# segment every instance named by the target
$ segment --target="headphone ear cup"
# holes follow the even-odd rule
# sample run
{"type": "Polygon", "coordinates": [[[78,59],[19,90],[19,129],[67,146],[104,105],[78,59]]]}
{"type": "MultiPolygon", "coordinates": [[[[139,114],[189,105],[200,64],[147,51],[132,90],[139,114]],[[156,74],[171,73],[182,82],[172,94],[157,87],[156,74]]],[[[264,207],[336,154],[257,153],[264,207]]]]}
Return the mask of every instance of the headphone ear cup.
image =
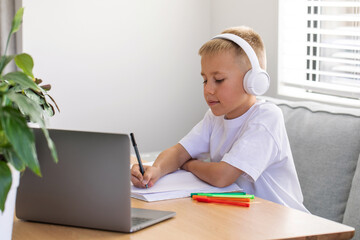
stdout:
{"type": "Polygon", "coordinates": [[[244,77],[243,81],[243,85],[244,89],[248,94],[252,94],[251,91],[250,87],[249,89],[250,81],[252,80],[248,80],[251,78],[252,69],[248,70],[250,71],[247,71],[244,77]]]}
{"type": "Polygon", "coordinates": [[[257,96],[262,95],[269,89],[270,82],[270,78],[266,71],[259,69],[257,71],[253,69],[251,69],[245,74],[244,78],[243,83],[245,91],[249,94],[257,96]]]}

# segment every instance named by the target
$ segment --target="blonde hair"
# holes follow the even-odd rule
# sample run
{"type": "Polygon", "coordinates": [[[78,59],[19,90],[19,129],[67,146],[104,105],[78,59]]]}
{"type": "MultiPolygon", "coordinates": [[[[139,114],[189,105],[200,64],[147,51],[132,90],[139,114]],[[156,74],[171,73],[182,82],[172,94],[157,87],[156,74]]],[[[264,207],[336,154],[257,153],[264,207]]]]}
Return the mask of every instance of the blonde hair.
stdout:
{"type": "MultiPolygon", "coordinates": [[[[264,44],[259,34],[252,29],[248,27],[244,26],[240,26],[238,27],[234,27],[226,29],[221,33],[229,33],[234,34],[242,38],[249,43],[254,50],[258,58],[260,66],[262,69],[266,70],[266,52],[264,44]]],[[[227,40],[221,39],[212,39],[205,43],[199,50],[199,56],[209,55],[213,55],[217,54],[221,52],[235,50],[236,55],[243,58],[246,54],[237,44],[227,40]]],[[[245,57],[247,64],[251,66],[249,61],[247,57],[245,57]]]]}

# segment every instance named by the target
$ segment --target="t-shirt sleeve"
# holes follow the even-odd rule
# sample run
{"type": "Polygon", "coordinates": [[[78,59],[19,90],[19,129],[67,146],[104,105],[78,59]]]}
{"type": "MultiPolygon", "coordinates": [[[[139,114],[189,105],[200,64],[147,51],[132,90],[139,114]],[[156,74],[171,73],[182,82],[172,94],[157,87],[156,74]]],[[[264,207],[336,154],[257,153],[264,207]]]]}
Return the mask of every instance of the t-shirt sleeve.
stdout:
{"type": "Polygon", "coordinates": [[[267,167],[273,163],[278,152],[278,146],[275,140],[271,134],[266,127],[260,124],[254,124],[247,127],[246,131],[235,141],[229,152],[224,155],[221,160],[243,171],[245,176],[251,181],[255,182],[267,167]]]}
{"type": "Polygon", "coordinates": [[[205,115],[203,119],[196,125],[192,128],[192,129],[185,137],[181,139],[179,143],[185,148],[192,158],[198,158],[203,155],[210,152],[210,137],[212,129],[212,124],[213,118],[212,120],[213,114],[212,116],[211,110],[208,110],[205,115]]]}

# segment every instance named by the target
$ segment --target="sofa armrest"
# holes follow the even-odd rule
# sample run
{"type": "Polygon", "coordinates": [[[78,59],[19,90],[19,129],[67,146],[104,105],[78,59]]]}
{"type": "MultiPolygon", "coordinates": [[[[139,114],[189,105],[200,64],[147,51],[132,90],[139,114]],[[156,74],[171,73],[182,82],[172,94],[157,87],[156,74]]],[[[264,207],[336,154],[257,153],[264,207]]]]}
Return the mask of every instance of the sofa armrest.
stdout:
{"type": "Polygon", "coordinates": [[[342,222],[360,152],[360,109],[339,107],[313,102],[299,102],[289,101],[272,98],[262,97],[262,99],[272,102],[279,106],[283,112],[287,131],[295,163],[304,197],[304,205],[308,208],[311,213],[339,222],[342,222]]]}

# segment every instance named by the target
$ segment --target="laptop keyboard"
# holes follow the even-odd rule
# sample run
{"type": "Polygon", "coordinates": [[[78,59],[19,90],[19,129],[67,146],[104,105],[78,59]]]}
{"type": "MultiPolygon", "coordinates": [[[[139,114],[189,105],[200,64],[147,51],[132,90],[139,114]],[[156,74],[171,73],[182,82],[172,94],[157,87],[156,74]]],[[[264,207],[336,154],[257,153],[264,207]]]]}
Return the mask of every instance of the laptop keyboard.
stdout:
{"type": "Polygon", "coordinates": [[[150,218],[146,218],[136,217],[132,217],[132,226],[134,226],[140,224],[141,224],[150,220],[152,219],[150,218]]]}

